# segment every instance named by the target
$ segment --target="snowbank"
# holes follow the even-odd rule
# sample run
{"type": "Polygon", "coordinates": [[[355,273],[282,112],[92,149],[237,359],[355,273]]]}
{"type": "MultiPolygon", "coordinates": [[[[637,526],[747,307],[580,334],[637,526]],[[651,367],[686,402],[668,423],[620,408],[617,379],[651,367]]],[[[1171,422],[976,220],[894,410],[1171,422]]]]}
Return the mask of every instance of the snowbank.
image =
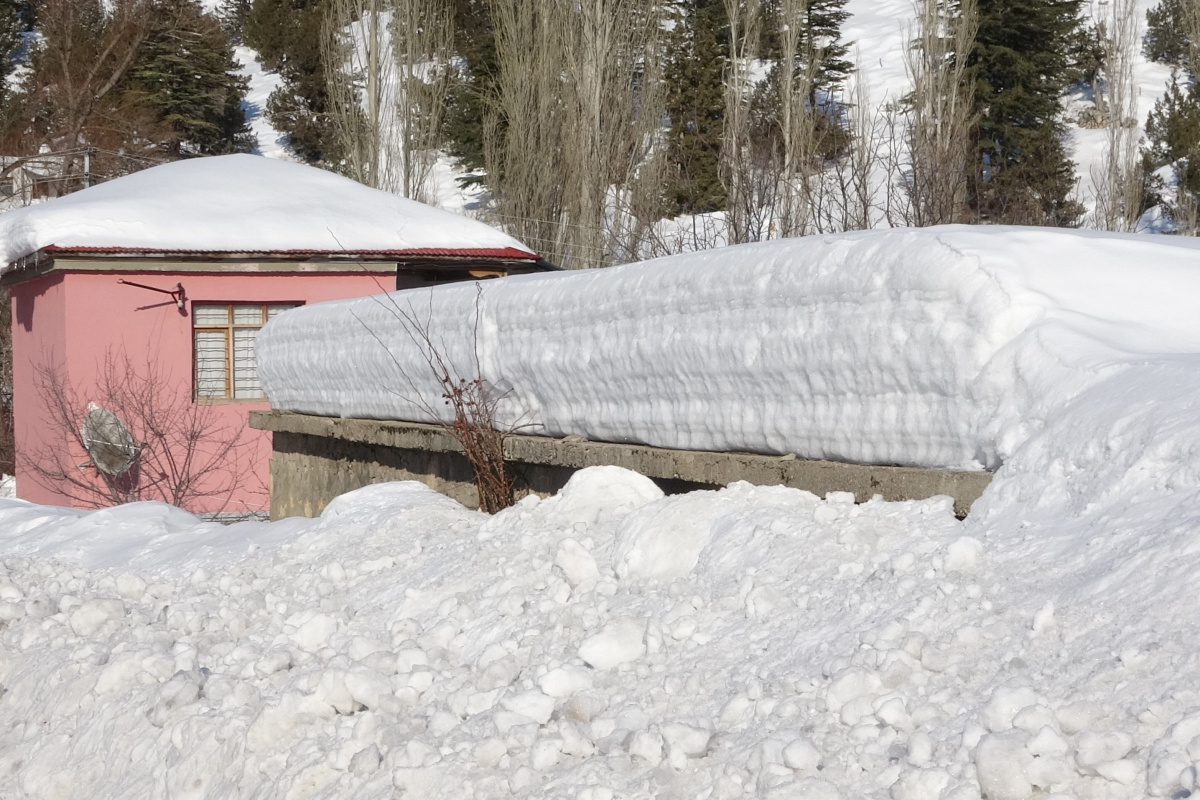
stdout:
{"type": "Polygon", "coordinates": [[[1143,527],[1131,529],[1108,508],[1084,526],[1032,509],[1020,523],[957,521],[947,499],[854,506],[852,496],[737,484],[723,490],[665,497],[645,478],[609,466],[581,471],[554,499],[531,498],[493,517],[470,511],[416,483],[375,485],[337,499],[319,520],[242,524],[223,547],[209,547],[215,527],[152,503],[87,514],[0,500],[0,715],[14,724],[0,726],[0,796],[16,798],[225,797],[488,798],[891,798],[898,800],[1178,797],[1195,782],[1200,713],[1191,585],[1200,557],[1184,505],[1197,508],[1197,476],[1166,500],[1127,484],[1125,501],[1141,505],[1143,527]],[[114,530],[113,539],[79,533],[114,530]]]}
{"type": "Polygon", "coordinates": [[[258,340],[260,375],[274,408],[324,415],[430,421],[449,412],[426,359],[425,335],[463,376],[475,376],[475,352],[483,378],[507,393],[502,422],[539,433],[682,448],[797,454],[806,457],[957,468],[994,468],[1056,407],[1119,363],[1143,360],[1147,354],[1200,352],[1200,244],[1190,241],[1036,229],[947,227],[820,236],[703,252],[593,272],[529,276],[312,306],[289,312],[267,326],[258,340]]]}
{"type": "Polygon", "coordinates": [[[139,172],[57,199],[0,215],[0,267],[47,246],[219,252],[307,251],[338,253],[345,252],[435,250],[513,250],[517,258],[532,251],[512,238],[481,223],[367,187],[324,170],[268,158],[241,154],[174,162],[139,172]]]}

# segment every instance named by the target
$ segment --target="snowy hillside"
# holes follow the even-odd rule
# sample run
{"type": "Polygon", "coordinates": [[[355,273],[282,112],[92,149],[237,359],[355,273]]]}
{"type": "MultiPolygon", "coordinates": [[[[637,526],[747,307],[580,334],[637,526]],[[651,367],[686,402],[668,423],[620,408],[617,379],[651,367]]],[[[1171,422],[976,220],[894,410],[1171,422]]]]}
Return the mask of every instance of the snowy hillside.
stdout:
{"type": "MultiPolygon", "coordinates": [[[[818,292],[800,316],[829,322],[823,341],[847,343],[844,359],[857,359],[856,341],[903,348],[903,331],[887,311],[928,309],[929,342],[956,344],[943,356],[897,366],[937,382],[955,378],[962,353],[996,353],[1001,394],[1021,399],[1005,409],[1005,462],[967,520],[955,520],[949,499],[855,505],[851,496],[736,484],[720,491],[666,497],[647,479],[613,467],[584,470],[556,498],[527,500],[490,518],[413,483],[376,485],[337,499],[319,519],[219,526],[154,503],[86,513],[0,500],[0,740],[0,798],[28,798],[740,798],[939,800],[1188,797],[1200,773],[1200,652],[1195,648],[1200,517],[1200,344],[1195,331],[1195,243],[1030,231],[965,232],[939,232],[959,255],[920,249],[929,284],[903,283],[879,247],[879,303],[856,315],[839,310],[848,295],[818,292]],[[1031,247],[1003,250],[998,234],[1031,247]]],[[[723,375],[747,402],[771,382],[739,382],[745,353],[726,351],[723,375]]],[[[717,330],[702,302],[672,311],[682,331],[717,330]]],[[[835,394],[854,373],[792,365],[835,394]]],[[[849,258],[868,236],[830,238],[849,258]]],[[[729,265],[694,257],[695,278],[729,265]]],[[[559,277],[545,286],[572,286],[584,276],[559,277]]],[[[533,288],[537,282],[508,279],[493,285],[533,288]]],[[[931,445],[912,433],[912,453],[931,445]]]]}
{"type": "MultiPolygon", "coordinates": [[[[905,48],[914,35],[915,7],[911,0],[848,0],[846,10],[851,14],[843,26],[843,39],[854,44],[849,57],[858,65],[846,96],[854,96],[854,82],[865,82],[867,98],[877,113],[883,107],[897,102],[911,91],[911,82],[905,68],[905,48]]],[[[1079,127],[1078,115],[1092,105],[1081,91],[1070,96],[1065,104],[1069,137],[1068,150],[1076,164],[1077,189],[1074,197],[1091,212],[1095,204],[1094,173],[1101,168],[1107,143],[1105,130],[1079,127]]],[[[250,49],[241,46],[236,53],[250,82],[246,113],[259,142],[259,153],[273,158],[291,158],[284,138],[264,118],[267,97],[281,83],[278,76],[263,69],[250,49]]],[[[438,207],[474,216],[483,198],[478,184],[464,190],[456,182],[461,176],[450,158],[440,159],[433,178],[438,207]]],[[[1170,67],[1146,61],[1139,46],[1134,66],[1139,124],[1143,125],[1156,100],[1164,94],[1170,67]]],[[[709,232],[700,237],[716,243],[724,242],[719,213],[712,219],[701,216],[700,227],[709,232]]],[[[1091,0],[1084,4],[1084,16],[1101,21],[1109,11],[1109,3],[1091,0]]],[[[1145,16],[1160,0],[1137,0],[1138,42],[1145,31],[1145,16]]],[[[693,227],[695,219],[686,224],[684,220],[664,223],[664,231],[693,227]]],[[[1094,227],[1085,219],[1084,227],[1094,227]]],[[[691,237],[679,237],[681,243],[691,237]]]]}
{"type": "MultiPolygon", "coordinates": [[[[866,80],[870,101],[877,106],[897,101],[911,90],[911,82],[905,72],[904,53],[906,42],[912,40],[916,6],[909,0],[849,0],[846,7],[851,15],[843,27],[844,39],[855,42],[858,70],[854,80],[866,80]]],[[[1066,105],[1069,138],[1068,151],[1076,164],[1077,187],[1075,198],[1091,211],[1095,204],[1094,172],[1100,169],[1107,148],[1106,131],[1082,128],[1077,123],[1079,113],[1092,105],[1081,93],[1070,97],[1066,105]]],[[[1134,80],[1137,87],[1138,123],[1143,126],[1156,100],[1164,94],[1171,69],[1166,65],[1148,62],[1142,54],[1140,44],[1134,64],[1134,80]]],[[[1083,14],[1093,20],[1103,20],[1110,11],[1108,0],[1087,0],[1083,5],[1083,14]]],[[[1159,4],[1159,0],[1137,0],[1138,43],[1145,32],[1146,12],[1159,4]]],[[[1095,227],[1086,219],[1083,227],[1095,227]]]]}

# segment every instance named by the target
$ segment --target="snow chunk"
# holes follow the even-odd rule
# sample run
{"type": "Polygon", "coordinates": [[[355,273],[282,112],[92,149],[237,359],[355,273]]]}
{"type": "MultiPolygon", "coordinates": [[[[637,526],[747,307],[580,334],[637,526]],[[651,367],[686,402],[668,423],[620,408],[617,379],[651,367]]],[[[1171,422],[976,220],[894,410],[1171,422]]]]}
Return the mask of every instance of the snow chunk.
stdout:
{"type": "Polygon", "coordinates": [[[554,710],[555,705],[554,698],[537,691],[528,691],[517,695],[503,699],[500,704],[508,710],[521,715],[542,725],[547,723],[554,710]]]}
{"type": "Polygon", "coordinates": [[[977,770],[979,783],[984,795],[989,800],[1026,800],[1033,796],[1033,786],[1026,772],[1033,762],[1033,757],[1024,746],[1028,736],[1018,730],[1004,733],[985,735],[973,751],[973,757],[977,770]]]}
{"type": "Polygon", "coordinates": [[[297,628],[288,636],[298,647],[307,652],[316,652],[327,644],[331,636],[337,631],[339,626],[337,619],[329,615],[316,612],[310,609],[299,613],[288,619],[287,624],[297,628]]]}
{"type": "Polygon", "coordinates": [[[605,625],[601,632],[585,640],[579,649],[579,656],[588,664],[596,669],[607,670],[642,657],[646,652],[645,638],[646,624],[644,620],[626,618],[611,622],[605,625]]]}
{"type": "Polygon", "coordinates": [[[124,617],[126,610],[122,600],[101,598],[85,602],[72,612],[70,618],[70,624],[71,628],[77,636],[91,636],[98,632],[107,622],[124,617]]]}
{"type": "Polygon", "coordinates": [[[1000,687],[994,692],[992,697],[982,711],[982,722],[989,731],[997,733],[1011,729],[1017,713],[1028,707],[1038,705],[1040,700],[1036,693],[1028,687],[1000,687]]]}
{"type": "Polygon", "coordinates": [[[591,688],[593,684],[592,677],[589,673],[583,670],[571,667],[560,667],[550,671],[541,678],[538,685],[545,694],[553,698],[560,699],[570,697],[578,692],[591,688]]]}
{"type": "Polygon", "coordinates": [[[632,471],[613,466],[594,466],[575,471],[555,498],[550,501],[553,517],[568,524],[580,523],[596,525],[622,517],[665,496],[662,491],[651,479],[632,471]]]}

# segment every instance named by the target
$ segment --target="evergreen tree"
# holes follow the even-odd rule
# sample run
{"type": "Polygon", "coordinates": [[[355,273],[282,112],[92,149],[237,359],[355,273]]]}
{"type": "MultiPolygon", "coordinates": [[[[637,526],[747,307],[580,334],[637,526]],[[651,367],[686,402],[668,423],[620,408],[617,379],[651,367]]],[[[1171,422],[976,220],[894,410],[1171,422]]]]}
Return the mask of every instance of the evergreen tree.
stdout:
{"type": "Polygon", "coordinates": [[[980,219],[996,223],[1074,226],[1083,209],[1067,198],[1074,184],[1074,168],[1062,144],[1061,95],[1073,76],[1067,48],[1080,26],[1079,0],[979,0],[979,26],[975,48],[969,60],[975,81],[975,108],[980,120],[977,132],[977,157],[971,178],[973,189],[972,204],[980,219]]]}
{"type": "MultiPolygon", "coordinates": [[[[854,42],[842,42],[841,26],[850,15],[844,8],[848,0],[809,0],[799,21],[781,21],[780,0],[768,0],[761,5],[766,22],[762,42],[762,58],[777,60],[780,54],[779,33],[781,24],[801,24],[804,32],[799,49],[801,53],[813,53],[816,57],[813,85],[813,95],[834,93],[841,88],[854,69],[854,65],[847,57],[854,42]]],[[[807,69],[808,65],[802,62],[795,65],[798,71],[807,69]]]]}
{"type": "Polygon", "coordinates": [[[1147,31],[1144,38],[1144,50],[1146,57],[1153,61],[1177,65],[1184,65],[1188,59],[1189,47],[1184,3],[1196,0],[1162,0],[1157,6],[1147,12],[1147,31]]]}
{"type": "Polygon", "coordinates": [[[321,39],[326,6],[325,0],[254,0],[243,29],[246,44],[257,51],[264,66],[280,74],[283,85],[272,93],[267,105],[267,117],[276,128],[288,136],[290,147],[305,163],[335,165],[341,160],[337,142],[327,113],[329,101],[326,74],[321,53],[321,39]]]}
{"type": "MultiPolygon", "coordinates": [[[[1191,197],[1193,206],[1200,201],[1200,85],[1194,82],[1181,81],[1179,73],[1174,72],[1164,94],[1155,104],[1147,119],[1142,157],[1147,175],[1167,166],[1171,167],[1179,189],[1191,197]]],[[[1165,186],[1162,178],[1154,176],[1145,205],[1164,203],[1165,186]]]]}
{"type": "Polygon", "coordinates": [[[720,178],[719,160],[725,114],[723,76],[727,52],[725,12],[722,0],[681,0],[675,11],[675,24],[668,40],[668,53],[665,74],[667,111],[670,121],[667,183],[665,189],[665,200],[673,213],[698,213],[718,210],[724,207],[725,191],[720,178]]]}
{"type": "MultiPolygon", "coordinates": [[[[447,97],[443,128],[448,153],[457,160],[462,167],[473,172],[484,169],[484,130],[487,104],[494,93],[497,70],[497,58],[493,23],[485,0],[454,0],[454,33],[456,54],[462,61],[459,77],[447,97]]],[[[464,185],[481,182],[483,178],[469,177],[463,181],[464,185]]],[[[502,135],[502,130],[495,133],[502,135]]]]}
{"type": "Polygon", "coordinates": [[[16,56],[22,45],[21,34],[26,28],[22,13],[21,3],[16,0],[0,0],[0,98],[5,93],[6,89],[5,83],[8,76],[12,74],[17,65],[16,56]]]}
{"type": "Polygon", "coordinates": [[[213,15],[205,13],[197,0],[158,0],[151,28],[130,76],[150,105],[176,133],[176,139],[165,146],[173,156],[210,155],[251,151],[255,145],[241,106],[248,88],[245,79],[236,75],[237,67],[228,36],[213,15]]]}

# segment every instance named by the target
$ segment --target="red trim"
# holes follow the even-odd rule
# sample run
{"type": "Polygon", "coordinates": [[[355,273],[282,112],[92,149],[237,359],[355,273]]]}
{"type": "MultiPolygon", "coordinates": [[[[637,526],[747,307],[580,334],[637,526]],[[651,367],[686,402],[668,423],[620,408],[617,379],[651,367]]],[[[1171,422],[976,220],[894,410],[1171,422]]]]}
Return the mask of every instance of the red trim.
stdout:
{"type": "Polygon", "coordinates": [[[41,249],[45,252],[62,254],[77,253],[180,254],[184,255],[201,254],[207,255],[224,254],[242,254],[256,256],[350,256],[362,255],[392,257],[407,256],[433,256],[479,258],[497,258],[535,261],[540,258],[537,254],[515,248],[419,248],[395,250],[313,250],[303,249],[281,250],[224,250],[170,249],[106,246],[67,246],[49,245],[41,249]]]}

